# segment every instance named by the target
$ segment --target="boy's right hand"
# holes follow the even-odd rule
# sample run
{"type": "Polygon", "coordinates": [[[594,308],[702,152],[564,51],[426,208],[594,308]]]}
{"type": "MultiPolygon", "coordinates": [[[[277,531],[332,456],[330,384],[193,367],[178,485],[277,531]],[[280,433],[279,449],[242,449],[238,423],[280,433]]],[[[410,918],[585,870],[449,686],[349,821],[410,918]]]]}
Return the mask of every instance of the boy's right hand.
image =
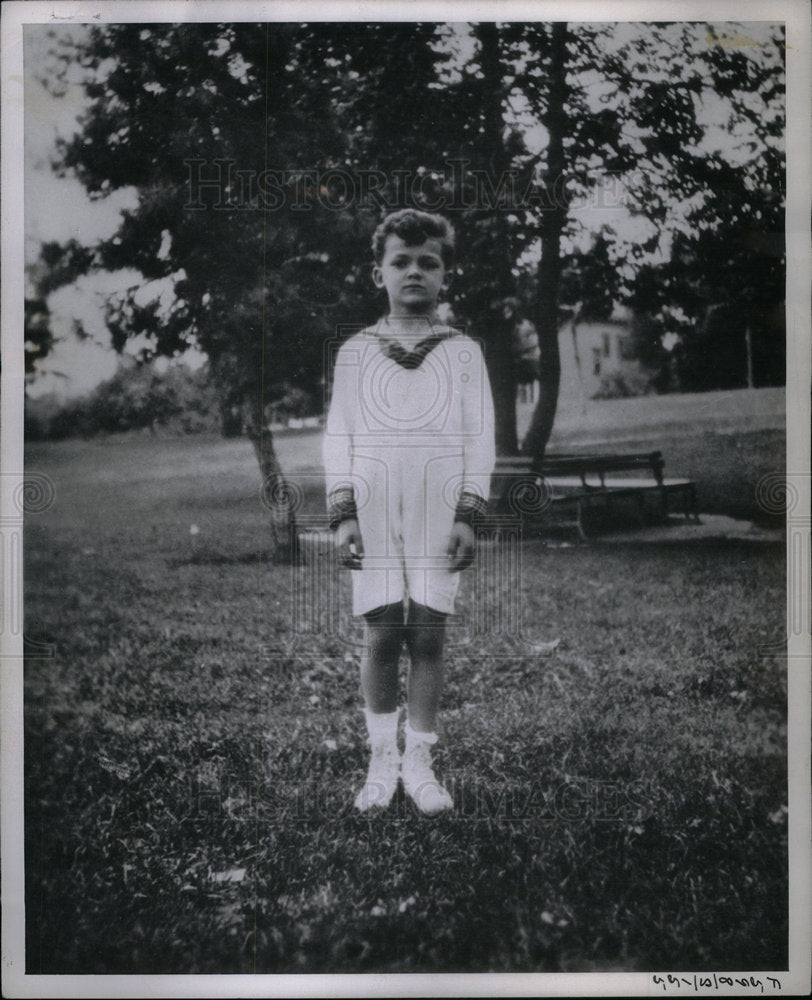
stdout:
{"type": "Polygon", "coordinates": [[[359,524],[356,519],[343,520],[337,527],[336,542],[338,548],[340,561],[343,566],[352,570],[358,570],[362,568],[362,561],[364,554],[364,549],[359,524]]]}

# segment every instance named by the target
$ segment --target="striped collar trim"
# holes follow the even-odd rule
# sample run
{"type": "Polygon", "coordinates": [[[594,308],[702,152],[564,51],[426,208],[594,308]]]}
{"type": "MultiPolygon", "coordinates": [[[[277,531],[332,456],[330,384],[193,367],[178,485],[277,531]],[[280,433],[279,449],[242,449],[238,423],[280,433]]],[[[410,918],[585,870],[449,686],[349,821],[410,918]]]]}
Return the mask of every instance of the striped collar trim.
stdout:
{"type": "Polygon", "coordinates": [[[419,367],[428,355],[439,343],[456,335],[458,331],[451,328],[444,328],[441,332],[435,333],[418,342],[412,351],[407,350],[396,340],[386,336],[381,332],[381,323],[370,331],[379,342],[381,351],[389,358],[406,369],[415,369],[419,367]]]}

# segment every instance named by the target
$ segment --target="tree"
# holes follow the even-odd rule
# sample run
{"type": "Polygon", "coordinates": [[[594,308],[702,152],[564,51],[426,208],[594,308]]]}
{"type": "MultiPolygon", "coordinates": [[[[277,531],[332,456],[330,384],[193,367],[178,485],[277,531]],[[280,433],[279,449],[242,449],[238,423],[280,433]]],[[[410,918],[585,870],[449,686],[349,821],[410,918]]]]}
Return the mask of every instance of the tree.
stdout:
{"type": "Polygon", "coordinates": [[[455,298],[462,312],[468,318],[472,334],[482,341],[494,400],[496,449],[499,455],[512,455],[518,451],[515,414],[517,381],[515,361],[512,347],[516,318],[512,303],[516,295],[515,261],[516,249],[510,213],[505,209],[507,202],[500,193],[511,174],[516,152],[524,147],[516,132],[505,133],[506,71],[497,26],[491,23],[479,23],[473,26],[473,35],[478,45],[479,74],[470,76],[459,86],[460,98],[468,109],[479,108],[479,113],[463,115],[466,126],[460,137],[457,156],[466,155],[476,181],[473,204],[461,213],[460,226],[461,243],[467,247],[467,259],[455,298]]]}
{"type": "Polygon", "coordinates": [[[547,52],[547,71],[543,102],[534,75],[526,74],[524,88],[536,102],[540,120],[548,132],[543,188],[545,196],[541,214],[537,214],[541,243],[541,255],[538,267],[534,318],[539,341],[539,398],[524,444],[524,450],[532,454],[540,465],[555,419],[561,372],[558,340],[559,318],[559,285],[562,267],[561,241],[567,219],[567,201],[560,186],[567,164],[564,141],[567,130],[567,50],[570,34],[566,23],[559,22],[530,32],[539,56],[547,52]]]}
{"type": "Polygon", "coordinates": [[[25,299],[24,308],[25,329],[24,336],[24,365],[26,375],[32,375],[36,372],[37,363],[50,353],[54,340],[50,324],[50,313],[45,298],[39,296],[25,299]]]}
{"type": "MultiPolygon", "coordinates": [[[[376,178],[373,196],[347,207],[354,217],[360,233],[369,234],[383,212],[407,206],[438,208],[453,220],[457,233],[458,255],[448,292],[456,319],[482,343],[494,397],[497,451],[504,455],[517,451],[515,407],[516,381],[511,346],[514,321],[505,307],[515,296],[515,248],[509,212],[504,210],[504,181],[522,141],[515,129],[505,138],[503,65],[498,32],[494,24],[476,24],[471,29],[476,48],[472,64],[462,65],[452,57],[453,31],[436,24],[362,24],[343,25],[339,33],[309,35],[304,43],[311,73],[331,76],[333,103],[342,133],[348,138],[344,166],[352,173],[376,178]],[[397,53],[397,59],[381,59],[381,52],[397,53]]],[[[356,262],[355,288],[364,290],[368,261],[362,258],[356,262]]]]}
{"type": "MultiPolygon", "coordinates": [[[[731,211],[731,221],[714,232],[705,233],[694,239],[677,238],[669,262],[640,272],[630,301],[645,320],[640,332],[639,346],[665,379],[664,362],[682,391],[783,384],[785,377],[784,264],[783,240],[759,237],[748,224],[739,222],[731,211]],[[672,352],[662,352],[664,335],[670,334],[672,352]]],[[[768,217],[767,205],[760,218],[768,217]]]]}
{"type": "Polygon", "coordinates": [[[619,299],[629,296],[635,272],[682,229],[692,240],[719,230],[729,217],[729,194],[738,202],[739,212],[758,212],[759,190],[781,191],[781,156],[776,147],[784,126],[781,109],[783,49],[779,27],[755,55],[713,43],[718,37],[710,25],[679,24],[575,25],[535,23],[504,28],[504,41],[515,69],[514,85],[547,133],[547,144],[540,157],[543,199],[526,207],[525,218],[529,242],[540,236],[541,254],[536,277],[536,319],[542,356],[540,397],[523,449],[541,461],[554,420],[559,378],[557,326],[562,266],[581,224],[571,207],[595,197],[596,171],[620,181],[630,209],[649,223],[647,234],[635,241],[625,241],[608,225],[603,228],[606,284],[619,299]],[[728,121],[723,131],[727,139],[722,148],[711,148],[701,112],[711,94],[727,100],[728,121]],[[741,158],[736,143],[749,146],[749,155],[741,158]]]}
{"type": "Polygon", "coordinates": [[[139,207],[125,214],[117,234],[93,247],[48,248],[53,264],[65,274],[91,269],[137,268],[144,280],[109,304],[107,320],[116,350],[137,334],[149,338],[141,358],[177,355],[193,343],[205,352],[228,407],[239,405],[260,464],[264,496],[271,511],[270,549],[281,558],[291,558],[295,544],[295,521],[289,493],[265,419],[265,406],[288,379],[318,387],[324,342],[333,325],[318,301],[335,300],[340,292],[339,268],[327,273],[319,264],[324,253],[341,255],[352,235],[338,214],[311,197],[312,182],[302,165],[327,163],[341,148],[321,80],[299,71],[296,25],[237,24],[117,25],[94,27],[77,57],[87,74],[86,90],[91,102],[79,135],[60,149],[60,169],[74,171],[93,198],[100,198],[120,187],[136,188],[139,207]]]}

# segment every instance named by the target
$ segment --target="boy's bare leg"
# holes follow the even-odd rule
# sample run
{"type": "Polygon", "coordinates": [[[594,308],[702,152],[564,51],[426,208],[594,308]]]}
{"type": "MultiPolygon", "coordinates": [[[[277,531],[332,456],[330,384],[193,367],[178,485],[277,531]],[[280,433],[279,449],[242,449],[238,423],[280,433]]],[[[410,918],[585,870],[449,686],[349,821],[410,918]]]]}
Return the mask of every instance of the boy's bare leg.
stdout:
{"type": "Polygon", "coordinates": [[[364,616],[365,648],[361,661],[361,685],[366,707],[370,712],[378,714],[395,712],[397,708],[399,658],[405,631],[402,602],[378,608],[364,616]]]}
{"type": "Polygon", "coordinates": [[[404,635],[403,606],[399,603],[382,607],[364,616],[366,645],[361,664],[361,684],[365,702],[365,714],[371,752],[366,782],[355,799],[355,807],[363,812],[388,806],[396,790],[400,768],[400,757],[397,745],[397,724],[398,662],[404,635]]]}
{"type": "Polygon", "coordinates": [[[413,729],[424,732],[434,732],[444,679],[443,651],[446,615],[410,600],[405,631],[406,642],[411,660],[408,681],[408,700],[409,720],[413,729]]]}
{"type": "Polygon", "coordinates": [[[406,629],[406,640],[411,660],[408,689],[408,720],[406,726],[406,743],[401,772],[405,790],[422,812],[431,816],[453,807],[452,797],[435,777],[431,763],[431,747],[437,740],[435,726],[443,684],[443,649],[445,630],[445,615],[410,601],[406,629]]]}

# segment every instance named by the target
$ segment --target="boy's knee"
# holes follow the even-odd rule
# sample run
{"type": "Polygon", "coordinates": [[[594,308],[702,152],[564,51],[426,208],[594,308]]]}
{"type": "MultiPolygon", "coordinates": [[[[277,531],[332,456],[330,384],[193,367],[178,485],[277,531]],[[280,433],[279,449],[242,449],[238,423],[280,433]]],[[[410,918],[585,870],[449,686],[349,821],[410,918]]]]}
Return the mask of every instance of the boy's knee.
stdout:
{"type": "Polygon", "coordinates": [[[403,605],[398,603],[377,608],[363,615],[366,627],[367,643],[369,649],[383,655],[393,655],[400,650],[404,637],[403,605]]]}
{"type": "Polygon", "coordinates": [[[428,607],[414,602],[410,602],[406,628],[406,639],[411,655],[426,658],[438,657],[442,651],[444,638],[446,615],[428,607]]]}

